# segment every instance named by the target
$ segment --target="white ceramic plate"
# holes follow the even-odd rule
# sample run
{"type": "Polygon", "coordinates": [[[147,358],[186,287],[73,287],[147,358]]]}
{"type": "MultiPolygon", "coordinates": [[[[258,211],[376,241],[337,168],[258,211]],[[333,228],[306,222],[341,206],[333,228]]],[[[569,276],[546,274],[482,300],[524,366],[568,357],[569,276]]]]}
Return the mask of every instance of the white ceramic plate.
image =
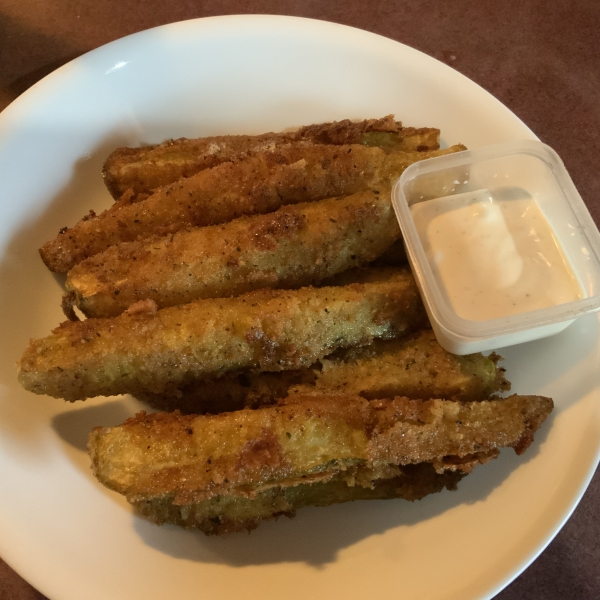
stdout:
{"type": "Polygon", "coordinates": [[[464,142],[470,147],[535,136],[510,111],[465,77],[419,52],[373,34],[328,23],[282,17],[242,16],[191,21],[163,27],[125,38],[77,59],[37,84],[0,115],[0,168],[2,187],[0,206],[2,357],[0,379],[0,555],[29,581],[53,600],[220,599],[322,599],[383,597],[464,600],[491,597],[527,566],[557,532],[582,494],[598,461],[600,440],[599,322],[595,316],[581,320],[556,337],[506,350],[506,367],[517,392],[553,395],[557,408],[528,452],[518,459],[510,450],[466,479],[457,492],[445,492],[412,504],[404,501],[361,502],[322,509],[304,509],[296,519],[265,523],[252,534],[216,539],[171,527],[156,527],[133,516],[125,501],[98,485],[90,473],[85,444],[90,427],[120,423],[140,406],[130,399],[98,399],[73,405],[23,392],[16,383],[14,366],[30,337],[42,337],[61,321],[59,281],[45,270],[35,249],[89,209],[102,209],[111,203],[100,176],[103,159],[115,146],[159,141],[167,137],[275,130],[332,119],[373,117],[393,113],[409,125],[441,127],[444,143],[464,142]]]}

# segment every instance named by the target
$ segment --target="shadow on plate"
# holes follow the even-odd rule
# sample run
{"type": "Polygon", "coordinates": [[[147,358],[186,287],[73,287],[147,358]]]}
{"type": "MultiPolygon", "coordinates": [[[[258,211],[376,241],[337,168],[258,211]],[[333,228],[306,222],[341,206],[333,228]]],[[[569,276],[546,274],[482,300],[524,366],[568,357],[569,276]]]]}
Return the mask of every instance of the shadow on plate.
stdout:
{"type": "MultiPolygon", "coordinates": [[[[52,419],[52,427],[61,439],[76,449],[87,453],[87,443],[89,434],[93,428],[100,426],[105,427],[111,427],[119,425],[134,415],[136,411],[131,409],[131,404],[135,402],[132,398],[127,400],[120,400],[106,401],[99,405],[79,407],[73,410],[61,412],[52,419]]],[[[141,405],[139,410],[145,409],[141,405]]]]}
{"type": "MultiPolygon", "coordinates": [[[[82,158],[74,164],[70,181],[49,200],[43,211],[35,212],[14,232],[4,249],[0,261],[0,333],[2,340],[0,347],[0,411],[2,415],[3,435],[14,437],[18,441],[26,438],[33,443],[40,427],[47,427],[47,410],[37,410],[41,402],[64,402],[56,399],[36,397],[21,388],[17,380],[17,364],[32,336],[39,337],[46,335],[61,322],[65,320],[60,307],[64,277],[51,274],[42,262],[37,250],[41,245],[56,235],[61,226],[73,224],[91,208],[102,209],[112,202],[102,182],[102,165],[108,154],[123,141],[121,134],[114,133],[103,140],[89,156],[82,158]]],[[[33,143],[40,132],[30,134],[33,143]]]]}

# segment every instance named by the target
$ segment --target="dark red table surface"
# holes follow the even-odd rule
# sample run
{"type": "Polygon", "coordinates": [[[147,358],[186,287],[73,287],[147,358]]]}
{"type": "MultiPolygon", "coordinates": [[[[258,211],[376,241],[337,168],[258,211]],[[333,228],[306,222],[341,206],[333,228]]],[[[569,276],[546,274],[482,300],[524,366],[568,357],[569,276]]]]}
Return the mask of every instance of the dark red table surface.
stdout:
{"type": "MultiPolygon", "coordinates": [[[[75,57],[115,39],[155,26],[186,19],[227,14],[282,14],[322,19],[365,29],[388,37],[418,49],[452,66],[488,90],[520,117],[545,142],[558,151],[596,222],[600,225],[600,4],[597,0],[345,0],[214,0],[210,2],[198,0],[97,0],[93,3],[82,0],[0,0],[0,111],[42,77],[75,57]]],[[[600,519],[595,512],[600,503],[600,475],[598,471],[583,499],[569,521],[543,554],[519,577],[495,598],[499,600],[596,600],[600,598],[600,519]]],[[[32,588],[0,559],[0,600],[42,600],[46,597],[32,588]]]]}

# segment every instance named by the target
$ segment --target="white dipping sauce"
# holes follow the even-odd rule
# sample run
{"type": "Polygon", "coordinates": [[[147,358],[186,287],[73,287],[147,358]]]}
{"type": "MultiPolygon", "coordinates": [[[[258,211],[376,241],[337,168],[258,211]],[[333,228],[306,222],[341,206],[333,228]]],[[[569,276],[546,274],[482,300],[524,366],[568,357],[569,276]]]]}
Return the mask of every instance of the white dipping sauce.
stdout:
{"type": "Polygon", "coordinates": [[[478,321],[517,314],[573,301],[582,297],[581,289],[547,220],[532,197],[494,198],[487,189],[425,201],[412,205],[411,210],[416,228],[433,271],[444,288],[455,311],[461,318],[478,321]]]}

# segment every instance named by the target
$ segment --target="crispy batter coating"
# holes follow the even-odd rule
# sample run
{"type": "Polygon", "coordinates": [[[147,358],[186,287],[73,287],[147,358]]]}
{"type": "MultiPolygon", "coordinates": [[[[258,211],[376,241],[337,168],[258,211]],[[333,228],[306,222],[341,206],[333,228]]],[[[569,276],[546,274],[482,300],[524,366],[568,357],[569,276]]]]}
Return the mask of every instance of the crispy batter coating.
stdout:
{"type": "Polygon", "coordinates": [[[143,393],[136,396],[159,410],[168,411],[179,410],[186,414],[218,413],[270,405],[293,393],[305,394],[315,392],[328,393],[336,391],[359,396],[370,400],[400,396],[425,399],[431,398],[450,399],[457,401],[474,401],[488,399],[494,392],[510,390],[510,383],[504,378],[504,369],[496,367],[499,356],[486,357],[481,354],[458,356],[448,353],[440,346],[431,330],[427,329],[397,340],[378,340],[368,346],[340,351],[305,369],[273,373],[257,372],[236,373],[215,379],[194,381],[181,389],[170,390],[162,394],[143,393]]]}
{"type": "Polygon", "coordinates": [[[385,252],[401,236],[388,189],[380,192],[364,192],[347,197],[286,206],[273,213],[240,218],[225,224],[182,231],[159,239],[119,244],[76,265],[68,274],[65,287],[74,295],[74,303],[87,317],[108,317],[118,315],[139,300],[152,299],[159,308],[186,303],[196,299],[234,296],[260,288],[296,288],[319,283],[326,278],[350,268],[367,264],[385,252]]]}
{"type": "Polygon", "coordinates": [[[513,396],[500,400],[464,403],[436,399],[416,400],[401,398],[368,401],[360,397],[343,394],[292,395],[278,406],[206,416],[183,416],[177,413],[140,414],[117,427],[96,428],[91,433],[88,444],[95,476],[107,487],[122,494],[132,503],[160,500],[176,505],[185,506],[225,496],[239,496],[252,499],[266,490],[341,479],[351,486],[371,487],[373,481],[390,479],[399,475],[397,466],[430,463],[436,472],[457,471],[468,472],[483,461],[495,457],[500,447],[513,447],[519,455],[531,444],[535,432],[552,411],[552,399],[536,396],[513,396]]]}
{"type": "MultiPolygon", "coordinates": [[[[405,339],[382,341],[363,348],[352,348],[338,352],[334,358],[327,357],[321,361],[322,367],[314,386],[318,390],[337,389],[369,399],[403,396],[422,399],[435,398],[471,401],[486,399],[494,392],[511,388],[504,376],[504,369],[496,367],[497,357],[488,358],[479,353],[462,356],[452,355],[440,346],[431,330],[424,330],[405,339]]],[[[293,391],[310,392],[310,385],[294,386],[293,391]]]]}
{"type": "Polygon", "coordinates": [[[397,476],[387,479],[376,479],[371,482],[371,488],[360,485],[348,485],[343,477],[334,477],[332,481],[274,487],[259,492],[252,498],[241,496],[221,496],[186,505],[174,504],[171,496],[131,502],[137,513],[157,524],[171,523],[188,528],[196,528],[208,535],[222,535],[255,529],[261,522],[281,516],[294,517],[298,509],[308,506],[327,506],[350,501],[400,498],[411,501],[418,500],[430,494],[440,492],[444,489],[455,490],[458,483],[466,473],[459,471],[447,471],[438,474],[429,462],[397,468],[397,476]]]}
{"type": "Polygon", "coordinates": [[[215,136],[193,139],[184,138],[166,141],[161,144],[135,148],[117,148],[108,158],[104,166],[103,174],[107,187],[114,198],[118,199],[127,191],[134,200],[145,197],[157,188],[174,182],[183,177],[188,177],[204,169],[226,162],[279,146],[292,143],[332,144],[336,145],[361,144],[405,151],[439,150],[439,130],[428,128],[419,129],[404,128],[390,115],[381,119],[364,120],[356,123],[346,120],[303,127],[297,131],[281,133],[268,133],[254,136],[244,135],[215,136]]]}
{"type": "Polygon", "coordinates": [[[464,150],[464,146],[458,145],[448,149],[429,152],[387,152],[378,147],[313,145],[294,145],[256,154],[242,161],[226,162],[161,188],[145,200],[131,204],[127,197],[99,215],[91,214],[63,232],[40,249],[41,257],[51,271],[66,273],[79,262],[102,251],[115,244],[171,234],[191,226],[197,227],[222,223],[244,215],[272,212],[284,205],[317,200],[387,187],[412,163],[434,156],[464,150]]]}
{"type": "Polygon", "coordinates": [[[65,322],[44,339],[31,341],[20,363],[19,381],[28,391],[73,400],[95,396],[148,391],[158,393],[203,377],[215,376],[229,371],[247,368],[275,371],[305,367],[340,348],[367,344],[376,338],[394,338],[409,328],[420,326],[425,317],[417,288],[410,271],[402,270],[386,280],[367,284],[356,284],[343,287],[303,288],[299,290],[259,290],[236,298],[200,300],[184,305],[151,311],[152,303],[110,319],[91,319],[81,322],[65,322]]]}

